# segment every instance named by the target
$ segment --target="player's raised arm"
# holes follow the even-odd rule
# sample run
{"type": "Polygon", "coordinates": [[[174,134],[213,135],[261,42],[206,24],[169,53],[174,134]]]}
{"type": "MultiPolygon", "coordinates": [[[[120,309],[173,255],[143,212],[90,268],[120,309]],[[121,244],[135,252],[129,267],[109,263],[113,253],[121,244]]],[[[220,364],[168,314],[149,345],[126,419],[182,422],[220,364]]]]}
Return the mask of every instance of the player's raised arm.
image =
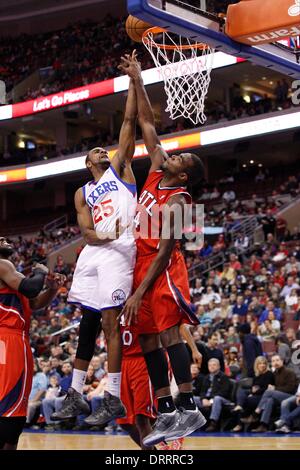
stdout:
{"type": "MultiPolygon", "coordinates": [[[[119,146],[117,151],[112,160],[111,164],[119,175],[128,183],[135,183],[135,178],[131,168],[131,164],[135,149],[135,135],[136,129],[137,107],[137,102],[134,84],[132,78],[130,81],[124,116],[124,118],[119,137],[119,146]]],[[[129,59],[135,57],[135,50],[131,57],[129,55],[125,56],[129,59]]]]}
{"type": "Polygon", "coordinates": [[[139,124],[142,130],[144,141],[151,160],[151,165],[150,172],[160,169],[164,161],[168,156],[162,147],[155,128],[154,116],[150,101],[144,86],[140,65],[137,61],[135,57],[127,58],[129,57],[122,57],[122,63],[119,68],[125,73],[129,75],[134,82],[137,100],[139,124]]]}
{"type": "Polygon", "coordinates": [[[103,245],[110,242],[115,239],[119,238],[126,228],[126,227],[121,226],[119,218],[116,222],[116,230],[113,232],[97,232],[95,231],[92,217],[83,195],[82,188],[79,188],[75,194],[75,206],[77,213],[77,220],[83,237],[85,241],[88,245],[103,245]]]}

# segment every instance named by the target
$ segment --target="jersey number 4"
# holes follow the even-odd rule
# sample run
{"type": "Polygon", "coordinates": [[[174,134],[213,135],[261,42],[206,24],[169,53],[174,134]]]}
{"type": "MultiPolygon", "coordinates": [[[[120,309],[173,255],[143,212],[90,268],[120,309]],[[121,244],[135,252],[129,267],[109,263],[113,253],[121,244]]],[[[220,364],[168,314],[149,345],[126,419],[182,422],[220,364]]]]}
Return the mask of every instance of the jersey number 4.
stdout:
{"type": "Polygon", "coordinates": [[[96,224],[103,220],[104,217],[109,217],[114,213],[114,209],[112,205],[109,205],[113,202],[110,198],[109,200],[103,201],[98,205],[94,206],[94,223],[96,224]]]}

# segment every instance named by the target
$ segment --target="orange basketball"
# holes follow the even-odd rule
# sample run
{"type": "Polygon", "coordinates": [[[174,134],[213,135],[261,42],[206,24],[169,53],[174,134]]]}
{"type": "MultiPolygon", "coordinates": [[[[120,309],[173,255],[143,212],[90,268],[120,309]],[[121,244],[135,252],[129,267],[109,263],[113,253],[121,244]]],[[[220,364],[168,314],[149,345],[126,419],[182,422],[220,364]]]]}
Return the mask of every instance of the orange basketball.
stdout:
{"type": "Polygon", "coordinates": [[[142,37],[144,32],[148,29],[152,27],[153,26],[135,17],[130,15],[127,19],[125,27],[128,35],[133,41],[138,42],[142,42],[142,37]]]}

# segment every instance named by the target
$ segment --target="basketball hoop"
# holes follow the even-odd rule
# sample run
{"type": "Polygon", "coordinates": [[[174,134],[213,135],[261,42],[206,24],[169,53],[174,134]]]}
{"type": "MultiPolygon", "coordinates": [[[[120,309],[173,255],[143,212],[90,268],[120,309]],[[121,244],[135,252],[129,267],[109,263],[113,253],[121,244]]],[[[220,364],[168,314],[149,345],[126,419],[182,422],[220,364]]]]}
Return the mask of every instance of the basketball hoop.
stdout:
{"type": "Polygon", "coordinates": [[[143,37],[143,43],[151,55],[154,62],[164,82],[164,86],[167,97],[167,106],[166,110],[172,119],[180,117],[188,118],[195,124],[204,124],[206,117],[204,113],[204,105],[211,78],[211,73],[213,62],[214,50],[207,45],[182,36],[178,36],[168,32],[164,28],[153,27],[144,32],[143,37]]]}

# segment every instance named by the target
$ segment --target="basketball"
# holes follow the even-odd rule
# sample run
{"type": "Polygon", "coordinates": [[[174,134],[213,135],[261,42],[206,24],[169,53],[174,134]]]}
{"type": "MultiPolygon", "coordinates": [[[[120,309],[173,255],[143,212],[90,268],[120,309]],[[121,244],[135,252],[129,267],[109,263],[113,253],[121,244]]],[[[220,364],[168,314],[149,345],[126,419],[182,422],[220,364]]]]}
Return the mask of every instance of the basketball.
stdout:
{"type": "Polygon", "coordinates": [[[133,41],[138,42],[142,42],[142,37],[144,32],[153,26],[148,23],[147,23],[142,20],[131,15],[129,15],[126,21],[125,27],[128,35],[133,41]]]}

